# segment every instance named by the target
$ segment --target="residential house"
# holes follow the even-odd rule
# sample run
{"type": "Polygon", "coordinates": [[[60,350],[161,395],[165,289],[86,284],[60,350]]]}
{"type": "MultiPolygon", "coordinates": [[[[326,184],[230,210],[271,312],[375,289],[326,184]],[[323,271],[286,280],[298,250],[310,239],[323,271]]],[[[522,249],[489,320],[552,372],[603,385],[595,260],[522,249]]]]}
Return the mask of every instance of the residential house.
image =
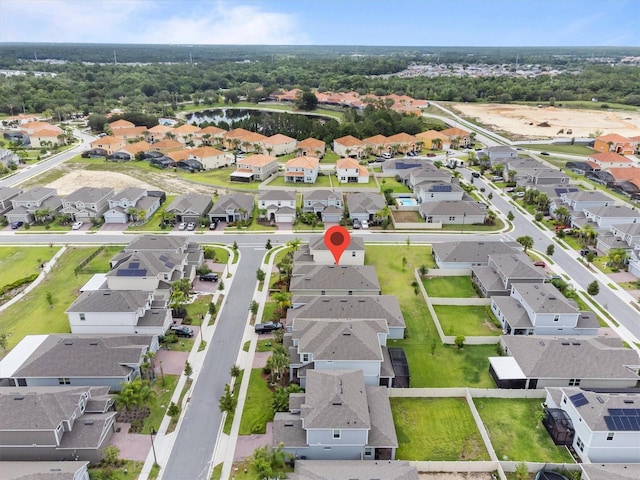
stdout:
{"type": "Polygon", "coordinates": [[[211,195],[192,193],[186,193],[178,196],[166,207],[166,212],[175,214],[176,221],[181,222],[194,222],[199,223],[205,218],[211,209],[213,204],[211,195]]]}
{"type": "MultiPolygon", "coordinates": [[[[323,235],[319,235],[310,237],[308,244],[303,244],[298,251],[294,252],[294,261],[297,265],[306,264],[315,264],[334,265],[335,261],[333,255],[326,245],[323,235]]],[[[349,243],[341,255],[340,262],[341,265],[364,265],[365,249],[362,237],[351,235],[349,243]]]]}
{"type": "Polygon", "coordinates": [[[12,164],[17,166],[20,161],[20,157],[11,150],[2,148],[0,148],[0,164],[6,167],[12,164]]]}
{"type": "Polygon", "coordinates": [[[195,137],[199,140],[201,144],[205,146],[209,146],[218,144],[222,144],[225,132],[227,131],[219,127],[211,126],[207,126],[209,127],[202,128],[199,132],[195,132],[195,137]]]}
{"type": "Polygon", "coordinates": [[[486,215],[486,208],[474,201],[436,201],[432,202],[427,202],[420,204],[418,211],[427,223],[468,225],[484,223],[486,215]]]}
{"type": "Polygon", "coordinates": [[[270,155],[277,156],[286,155],[292,153],[296,150],[296,139],[282,134],[276,134],[270,137],[269,137],[262,142],[263,149],[270,155]]]}
{"type": "MultiPolygon", "coordinates": [[[[188,269],[194,270],[201,265],[204,260],[203,251],[198,242],[193,241],[190,236],[149,235],[137,235],[128,245],[124,247],[123,252],[128,253],[133,253],[148,252],[156,254],[185,254],[187,257],[187,264],[188,268],[183,270],[183,277],[194,278],[195,273],[188,269]]],[[[117,255],[111,262],[112,269],[120,259],[117,255]]]]}
{"type": "Polygon", "coordinates": [[[297,143],[296,148],[297,153],[298,151],[298,156],[309,155],[314,156],[318,158],[323,158],[325,154],[326,150],[326,143],[320,140],[310,137],[297,143]]]}
{"type": "MultiPolygon", "coordinates": [[[[115,420],[114,399],[108,395],[109,388],[104,386],[91,386],[19,387],[0,387],[0,460],[2,464],[3,478],[9,478],[5,465],[5,461],[26,461],[35,464],[45,461],[59,461],[66,460],[77,465],[77,461],[99,462],[110,439],[115,430],[115,420]]],[[[66,478],[54,473],[26,476],[19,478],[66,478]]]]}
{"type": "Polygon", "coordinates": [[[359,158],[363,155],[366,144],[362,141],[350,135],[349,135],[333,140],[333,151],[338,155],[342,157],[348,157],[359,158]]]}
{"type": "Polygon", "coordinates": [[[640,223],[635,223],[631,224],[619,224],[611,225],[610,230],[613,235],[617,238],[625,242],[627,246],[633,248],[637,245],[640,245],[640,223]]]}
{"type": "Polygon", "coordinates": [[[263,143],[268,137],[258,133],[249,131],[241,128],[237,128],[223,134],[223,143],[226,148],[237,150],[245,153],[252,152],[258,152],[262,150],[263,143]]]}
{"type": "Polygon", "coordinates": [[[140,368],[146,354],[155,352],[159,349],[158,337],[146,335],[84,335],[52,334],[50,335],[26,335],[0,362],[1,376],[12,386],[28,387],[63,386],[75,387],[100,385],[110,387],[111,391],[119,391],[123,384],[129,383],[140,375],[140,368]]]}
{"type": "Polygon", "coordinates": [[[404,339],[406,324],[396,296],[390,295],[365,296],[294,296],[291,301],[292,307],[287,310],[286,325],[290,327],[296,319],[330,319],[334,318],[351,319],[375,319],[380,318],[385,319],[388,327],[388,339],[404,339]]]}
{"type": "Polygon", "coordinates": [[[620,339],[611,337],[579,338],[564,338],[558,337],[503,335],[501,339],[501,347],[507,356],[489,357],[490,367],[489,371],[498,388],[532,389],[550,387],[579,386],[583,388],[634,388],[639,380],[638,371],[640,364],[640,358],[634,350],[624,347],[620,339]]]}
{"type": "Polygon", "coordinates": [[[112,131],[112,136],[114,137],[123,139],[127,141],[134,141],[144,139],[147,131],[147,127],[143,126],[135,126],[127,128],[118,128],[112,131]]]}
{"type": "Polygon", "coordinates": [[[212,147],[206,146],[187,150],[187,158],[190,160],[196,160],[207,170],[225,167],[229,165],[231,160],[225,155],[225,153],[212,147]]]}
{"type": "Polygon", "coordinates": [[[605,153],[612,152],[622,155],[632,155],[634,152],[634,148],[630,139],[617,134],[609,134],[597,137],[596,137],[593,148],[597,151],[605,153]]]}
{"type": "Polygon", "coordinates": [[[127,141],[125,139],[112,136],[105,136],[95,140],[90,143],[92,149],[100,149],[104,151],[109,155],[113,154],[127,145],[127,141]]]}
{"type": "Polygon", "coordinates": [[[110,158],[114,159],[126,161],[136,159],[136,155],[146,152],[151,148],[151,144],[144,140],[129,144],[126,145],[112,154],[110,158]]]}
{"type": "Polygon", "coordinates": [[[380,211],[387,205],[385,198],[382,194],[365,192],[363,193],[351,193],[346,196],[346,200],[349,213],[349,217],[353,220],[357,219],[361,221],[365,220],[374,222],[378,220],[380,211]]]}
{"type": "Polygon", "coordinates": [[[147,141],[151,143],[158,142],[170,136],[175,138],[175,134],[173,132],[174,128],[171,126],[160,124],[149,129],[146,133],[147,141]]]}
{"type": "Polygon", "coordinates": [[[74,221],[82,221],[89,222],[93,219],[101,219],[103,215],[109,208],[109,200],[114,194],[114,189],[107,187],[102,188],[94,187],[82,187],[62,199],[62,213],[69,216],[74,221]]]}
{"type": "Polygon", "coordinates": [[[612,151],[605,151],[607,152],[593,154],[588,157],[588,160],[593,162],[600,166],[602,169],[631,167],[634,163],[632,161],[624,156],[619,154],[612,151]]]}
{"type": "Polygon", "coordinates": [[[608,205],[610,206],[596,207],[590,207],[583,209],[584,214],[588,222],[591,222],[601,229],[609,229],[612,225],[621,224],[627,224],[640,223],[640,214],[635,208],[631,208],[623,205],[608,205]]]}
{"type": "Polygon", "coordinates": [[[269,222],[284,223],[293,223],[296,218],[296,207],[297,197],[295,192],[280,190],[269,190],[258,194],[258,208],[260,216],[266,216],[269,222]]]}
{"type": "Polygon", "coordinates": [[[184,145],[189,144],[193,144],[194,140],[197,138],[197,134],[200,132],[200,128],[194,125],[186,123],[174,128],[172,133],[175,135],[175,140],[176,140],[184,145]]]}
{"type": "Polygon", "coordinates": [[[415,157],[411,159],[407,158],[386,160],[382,165],[382,172],[392,176],[395,175],[403,176],[401,180],[406,185],[406,171],[424,166],[433,166],[433,163],[426,163],[422,160],[415,157]]]}
{"type": "Polygon", "coordinates": [[[497,163],[501,163],[503,164],[509,160],[514,159],[518,157],[518,151],[510,146],[499,145],[495,146],[488,147],[478,152],[478,156],[486,155],[489,159],[492,166],[497,163]]]}
{"type": "MultiPolygon", "coordinates": [[[[114,290],[104,289],[82,292],[79,296],[66,311],[71,329],[72,334],[116,334],[129,335],[138,334],[163,336],[171,325],[172,319],[171,310],[168,306],[168,298],[154,298],[154,294],[141,288],[140,290],[114,290]]],[[[115,272],[122,274],[133,270],[120,268],[115,272]]],[[[129,281],[140,280],[140,277],[131,277],[129,281]]],[[[141,277],[144,282],[147,277],[141,277]]]]}
{"type": "Polygon", "coordinates": [[[398,152],[402,152],[404,153],[417,150],[416,149],[417,138],[414,136],[403,132],[389,136],[386,139],[390,149],[391,149],[392,153],[398,152]]]}
{"type": "Polygon", "coordinates": [[[108,201],[108,210],[103,214],[105,223],[117,223],[124,224],[130,221],[135,221],[141,218],[149,219],[158,209],[161,204],[161,198],[157,196],[150,196],[146,189],[135,187],[127,187],[113,196],[108,201]]]}
{"type": "Polygon", "coordinates": [[[432,255],[437,266],[441,269],[462,269],[469,270],[475,266],[488,266],[490,255],[509,254],[522,251],[521,245],[516,242],[484,241],[475,242],[463,241],[455,242],[441,242],[433,243],[432,248],[432,255]]]}
{"type": "MultiPolygon", "coordinates": [[[[543,424],[556,444],[571,446],[582,462],[597,464],[619,463],[624,464],[640,464],[640,394],[636,392],[614,391],[592,391],[574,387],[546,388],[545,417],[543,424]]],[[[597,476],[598,479],[609,478],[604,476],[597,476]]],[[[640,468],[636,471],[640,473],[640,468]]]]}
{"type": "Polygon", "coordinates": [[[566,298],[562,294],[555,286],[549,283],[513,283],[511,287],[510,296],[491,296],[491,309],[502,326],[504,335],[597,335],[599,327],[598,320],[593,312],[581,312],[574,301],[566,298]]]}
{"type": "Polygon", "coordinates": [[[622,464],[608,463],[607,464],[601,463],[580,463],[581,475],[580,480],[635,480],[640,477],[640,462],[634,463],[626,463],[622,464]]]}
{"type": "Polygon", "coordinates": [[[635,199],[640,193],[640,168],[634,167],[628,167],[622,168],[613,167],[602,173],[607,173],[611,175],[612,179],[611,183],[607,183],[608,186],[615,191],[616,190],[624,194],[632,195],[635,199]]]}
{"type": "Polygon", "coordinates": [[[339,159],[336,163],[336,176],[339,183],[355,183],[364,184],[369,182],[370,175],[367,167],[360,165],[357,160],[348,157],[339,159]]]}
{"type": "Polygon", "coordinates": [[[337,223],[344,217],[344,205],[341,193],[328,190],[316,190],[308,192],[306,190],[303,194],[303,213],[312,212],[319,216],[324,223],[337,223]]]}
{"type": "Polygon", "coordinates": [[[22,193],[23,193],[23,189],[15,187],[0,187],[0,215],[2,215],[8,211],[13,207],[11,200],[22,193]]]}
{"type": "MultiPolygon", "coordinates": [[[[107,285],[99,288],[107,288],[111,290],[127,290],[151,292],[164,287],[165,290],[169,290],[172,283],[183,278],[193,279],[195,275],[189,262],[187,252],[139,251],[129,251],[125,250],[115,255],[110,261],[111,270],[105,276],[107,285]]],[[[161,299],[157,298],[153,306],[164,307],[166,306],[158,303],[161,299]]]]}
{"type": "Polygon", "coordinates": [[[431,150],[445,150],[450,148],[450,141],[448,136],[444,134],[439,131],[431,130],[421,132],[416,135],[416,140],[424,143],[424,148],[431,150]]]}
{"type": "Polygon", "coordinates": [[[290,360],[289,368],[290,382],[298,383],[304,389],[306,385],[307,373],[311,370],[359,370],[363,372],[365,385],[377,385],[391,386],[394,375],[390,357],[386,345],[388,327],[385,319],[367,319],[333,318],[311,319],[297,318],[287,325],[287,331],[284,335],[283,344],[288,351],[290,360]]]}
{"type": "Polygon", "coordinates": [[[29,135],[30,143],[32,148],[40,148],[57,145],[64,144],[64,143],[60,136],[65,134],[63,129],[57,126],[41,122],[32,122],[24,126],[44,123],[45,126],[41,128],[27,129],[29,135]]]}
{"type": "Polygon", "coordinates": [[[284,179],[285,183],[303,183],[312,184],[316,182],[319,171],[319,160],[316,156],[305,155],[296,157],[288,161],[285,165],[284,179]]]}
{"type": "Polygon", "coordinates": [[[306,392],[290,394],[289,412],[279,412],[275,415],[273,431],[273,447],[282,446],[282,451],[308,460],[393,460],[398,444],[386,387],[365,385],[362,370],[309,370],[307,373],[306,392]]]}
{"type": "Polygon", "coordinates": [[[50,478],[55,475],[55,480],[90,480],[88,468],[89,462],[87,461],[19,461],[14,462],[10,461],[3,461],[2,463],[4,480],[24,480],[30,478],[50,478]]]}
{"type": "Polygon", "coordinates": [[[539,185],[566,184],[568,185],[570,181],[570,177],[560,170],[551,168],[544,167],[542,168],[534,168],[521,173],[519,170],[516,179],[517,186],[522,186],[534,188],[539,185]]]}
{"type": "Polygon", "coordinates": [[[370,265],[294,265],[290,285],[290,292],[295,295],[380,295],[381,291],[375,268],[370,265]]]}
{"type": "Polygon", "coordinates": [[[365,149],[366,151],[370,151],[379,156],[383,153],[390,153],[389,143],[386,136],[379,134],[361,140],[366,144],[365,149]]]}
{"type": "Polygon", "coordinates": [[[159,152],[165,155],[171,152],[182,150],[185,146],[181,143],[171,138],[164,138],[166,139],[159,140],[152,143],[151,146],[150,151],[154,151],[159,152]]]}
{"type": "Polygon", "coordinates": [[[230,194],[220,195],[210,212],[209,215],[211,221],[222,221],[230,223],[242,220],[247,220],[253,216],[254,205],[255,199],[253,195],[247,194],[234,193],[230,194]]]}
{"type": "Polygon", "coordinates": [[[547,277],[544,271],[538,267],[533,266],[532,262],[526,254],[522,253],[508,253],[504,254],[495,254],[489,255],[487,266],[473,266],[471,277],[472,281],[479,289],[485,298],[500,295],[506,296],[511,295],[512,285],[518,283],[525,283],[540,284],[544,282],[547,277]]]}
{"type": "Polygon", "coordinates": [[[422,183],[432,183],[436,182],[443,183],[452,183],[453,177],[449,170],[440,170],[430,164],[424,164],[419,167],[405,170],[399,175],[401,182],[409,187],[413,191],[417,191],[422,183]]]}
{"type": "Polygon", "coordinates": [[[113,122],[108,123],[109,129],[113,132],[118,129],[125,128],[131,128],[135,127],[135,123],[128,121],[124,119],[120,119],[113,122]]]}
{"type": "Polygon", "coordinates": [[[452,127],[441,131],[440,134],[448,138],[449,143],[451,148],[468,147],[472,144],[470,132],[464,130],[456,127],[452,127]]]}
{"type": "Polygon", "coordinates": [[[528,157],[517,157],[506,161],[504,173],[505,178],[509,178],[510,172],[514,171],[516,181],[519,179],[525,179],[529,173],[534,173],[538,170],[550,168],[547,165],[538,160],[528,157]]]}
{"type": "Polygon", "coordinates": [[[418,203],[438,201],[458,201],[462,200],[465,192],[458,183],[432,182],[421,182],[413,191],[417,193],[418,203]]]}
{"type": "Polygon", "coordinates": [[[613,198],[598,190],[587,191],[583,190],[578,190],[580,191],[561,193],[560,198],[565,205],[571,210],[580,212],[587,208],[598,207],[605,207],[616,204],[615,200],[613,198]]]}
{"type": "MultiPolygon", "coordinates": [[[[417,468],[406,461],[363,462],[359,460],[354,461],[342,460],[331,460],[327,461],[317,460],[302,460],[296,459],[293,473],[287,473],[287,478],[291,480],[341,480],[364,479],[393,480],[419,480],[417,468]]],[[[621,480],[635,480],[630,477],[621,480]]],[[[596,480],[596,476],[591,479],[596,480]]]]}
{"type": "Polygon", "coordinates": [[[265,180],[278,171],[278,163],[276,157],[262,154],[256,154],[247,157],[236,162],[237,170],[230,175],[231,181],[240,181],[249,182],[255,180],[263,181],[265,180]]]}
{"type": "Polygon", "coordinates": [[[44,187],[35,187],[14,197],[10,200],[13,208],[4,214],[9,223],[20,221],[27,223],[32,223],[37,217],[40,219],[53,218],[62,207],[62,202],[55,189],[44,187]]]}

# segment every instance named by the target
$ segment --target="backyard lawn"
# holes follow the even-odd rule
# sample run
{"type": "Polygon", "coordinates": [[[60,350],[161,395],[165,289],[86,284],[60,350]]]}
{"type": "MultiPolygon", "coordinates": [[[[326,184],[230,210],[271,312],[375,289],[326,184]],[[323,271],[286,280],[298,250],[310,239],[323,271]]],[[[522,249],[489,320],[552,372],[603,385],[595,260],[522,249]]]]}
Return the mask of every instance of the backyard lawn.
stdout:
{"type": "Polygon", "coordinates": [[[44,262],[49,261],[58,251],[60,247],[0,247],[0,287],[7,285],[13,282],[36,273],[40,273],[40,265],[44,262]]]}
{"type": "Polygon", "coordinates": [[[236,171],[236,167],[225,167],[202,172],[191,173],[182,171],[177,172],[178,176],[187,180],[208,184],[213,186],[224,187],[240,190],[257,190],[261,182],[259,181],[247,182],[230,182],[230,174],[236,171]]]}
{"type": "Polygon", "coordinates": [[[396,459],[416,461],[470,461],[489,460],[489,456],[474,421],[466,400],[462,398],[394,398],[390,400],[399,446],[396,453],[396,459]]]}
{"type": "Polygon", "coordinates": [[[434,305],[434,310],[440,322],[442,328],[445,335],[450,336],[464,335],[465,336],[499,336],[502,330],[494,324],[487,312],[487,307],[481,306],[434,305]]]}
{"type": "Polygon", "coordinates": [[[249,384],[247,394],[247,400],[244,405],[239,431],[239,435],[260,434],[266,433],[266,423],[274,419],[274,412],[272,408],[272,401],[273,395],[262,375],[262,368],[251,369],[249,384]]]}
{"type": "Polygon", "coordinates": [[[470,276],[457,276],[455,277],[436,277],[426,278],[422,280],[427,294],[431,297],[454,298],[477,298],[478,296],[473,286],[470,276]]]}
{"type": "Polygon", "coordinates": [[[394,177],[378,177],[378,181],[380,185],[382,191],[389,189],[392,189],[393,193],[411,193],[411,189],[407,186],[401,183],[394,177]]]}
{"type": "Polygon", "coordinates": [[[333,179],[328,175],[319,175],[315,183],[311,184],[303,183],[286,183],[284,180],[284,176],[279,176],[272,180],[269,184],[270,187],[288,187],[292,188],[301,189],[309,188],[313,189],[321,187],[328,188],[333,186],[332,183],[333,179]]]}
{"type": "Polygon", "coordinates": [[[201,316],[205,316],[208,311],[209,305],[211,302],[213,295],[209,294],[205,295],[200,295],[191,303],[185,305],[187,316],[191,318],[192,323],[190,324],[198,326],[202,324],[201,316]]]}
{"type": "MultiPolygon", "coordinates": [[[[25,296],[23,300],[12,305],[0,313],[0,331],[8,333],[8,349],[14,347],[24,336],[32,334],[69,333],[68,317],[64,312],[78,296],[80,287],[90,279],[92,275],[83,273],[74,274],[74,269],[97,248],[69,247],[66,252],[62,255],[50,273],[34,290],[25,296]],[[50,301],[46,297],[51,292],[50,301]]],[[[123,247],[111,246],[106,248],[85,267],[86,270],[108,272],[108,260],[123,247]]]]}
{"type": "Polygon", "coordinates": [[[454,346],[441,344],[434,323],[421,296],[416,296],[411,285],[415,278],[412,270],[424,264],[429,268],[435,267],[431,254],[431,246],[376,246],[366,245],[365,263],[376,267],[383,294],[397,296],[407,326],[405,340],[388,340],[388,346],[403,348],[406,354],[410,371],[412,387],[457,387],[462,386],[484,388],[496,388],[488,372],[489,366],[488,357],[496,355],[496,347],[491,345],[466,346],[460,351],[454,346]],[[402,257],[407,258],[407,267],[403,268],[402,257]]]}
{"type": "Polygon", "coordinates": [[[491,442],[499,460],[568,463],[575,463],[566,448],[555,446],[543,425],[536,419],[536,412],[542,410],[541,404],[544,399],[515,399],[475,398],[474,403],[489,434],[491,442]]]}

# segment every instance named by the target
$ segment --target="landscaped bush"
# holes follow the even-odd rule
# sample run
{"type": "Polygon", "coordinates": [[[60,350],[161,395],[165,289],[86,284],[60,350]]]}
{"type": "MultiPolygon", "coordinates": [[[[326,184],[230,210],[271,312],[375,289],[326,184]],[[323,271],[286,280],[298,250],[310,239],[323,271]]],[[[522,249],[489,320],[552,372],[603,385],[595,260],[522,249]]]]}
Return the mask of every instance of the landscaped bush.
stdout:
{"type": "Polygon", "coordinates": [[[0,288],[0,296],[1,296],[12,290],[17,288],[23,285],[32,283],[38,276],[38,274],[33,274],[28,276],[11,283],[0,288]]]}

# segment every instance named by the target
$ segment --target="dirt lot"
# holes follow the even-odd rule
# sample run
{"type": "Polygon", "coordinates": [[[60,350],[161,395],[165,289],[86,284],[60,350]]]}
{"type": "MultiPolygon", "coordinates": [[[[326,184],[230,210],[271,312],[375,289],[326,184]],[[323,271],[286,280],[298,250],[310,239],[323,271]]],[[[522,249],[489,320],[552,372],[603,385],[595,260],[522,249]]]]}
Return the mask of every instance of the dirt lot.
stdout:
{"type": "Polygon", "coordinates": [[[47,184],[48,187],[57,189],[59,195],[67,195],[82,186],[99,187],[113,187],[116,191],[132,186],[148,189],[165,191],[169,195],[191,192],[211,194],[215,188],[190,182],[179,177],[171,172],[160,171],[156,172],[140,171],[138,178],[118,172],[82,170],[82,164],[65,164],[61,169],[66,172],[63,176],[47,184]]]}
{"type": "Polygon", "coordinates": [[[455,109],[462,112],[464,116],[474,119],[496,131],[510,132],[516,136],[531,139],[540,139],[562,137],[587,137],[599,130],[604,134],[617,133],[623,136],[636,136],[640,134],[640,112],[619,112],[596,110],[583,110],[549,106],[542,108],[521,105],[483,104],[454,104],[455,109]],[[547,127],[537,126],[545,121],[551,126],[547,127]],[[566,134],[567,129],[573,130],[571,134],[566,134]],[[559,133],[562,128],[565,133],[559,133]]]}

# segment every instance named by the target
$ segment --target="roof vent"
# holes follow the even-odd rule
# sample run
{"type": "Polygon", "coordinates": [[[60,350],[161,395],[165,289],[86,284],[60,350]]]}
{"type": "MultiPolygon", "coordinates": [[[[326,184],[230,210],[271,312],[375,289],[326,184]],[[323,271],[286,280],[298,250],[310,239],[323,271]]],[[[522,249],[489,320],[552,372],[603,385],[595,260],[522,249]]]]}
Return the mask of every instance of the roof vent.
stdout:
{"type": "Polygon", "coordinates": [[[24,400],[25,397],[23,396],[18,396],[14,397],[14,400],[24,400]]]}
{"type": "Polygon", "coordinates": [[[600,396],[596,396],[596,400],[597,399],[599,403],[603,404],[605,403],[604,399],[600,396]]]}
{"type": "Polygon", "coordinates": [[[292,427],[294,426],[293,422],[285,422],[284,425],[286,427],[292,427]]]}
{"type": "Polygon", "coordinates": [[[562,345],[566,346],[570,345],[570,342],[562,342],[562,345]]]}
{"type": "Polygon", "coordinates": [[[579,346],[582,344],[579,342],[573,342],[572,344],[575,346],[579,346]]]}
{"type": "Polygon", "coordinates": [[[64,345],[69,345],[67,346],[73,345],[73,342],[71,341],[66,341],[65,340],[64,345]]]}
{"type": "Polygon", "coordinates": [[[91,420],[86,420],[88,421],[84,421],[84,425],[92,425],[95,423],[91,420]]]}
{"type": "Polygon", "coordinates": [[[545,346],[545,345],[544,341],[540,340],[539,343],[541,346],[545,346]]]}
{"type": "Polygon", "coordinates": [[[92,341],[88,344],[91,345],[98,345],[98,341],[92,341]]]}
{"type": "Polygon", "coordinates": [[[635,402],[631,399],[625,399],[622,401],[626,404],[632,404],[635,402]]]}
{"type": "Polygon", "coordinates": [[[556,300],[556,297],[554,296],[549,296],[549,300],[556,300]]]}

